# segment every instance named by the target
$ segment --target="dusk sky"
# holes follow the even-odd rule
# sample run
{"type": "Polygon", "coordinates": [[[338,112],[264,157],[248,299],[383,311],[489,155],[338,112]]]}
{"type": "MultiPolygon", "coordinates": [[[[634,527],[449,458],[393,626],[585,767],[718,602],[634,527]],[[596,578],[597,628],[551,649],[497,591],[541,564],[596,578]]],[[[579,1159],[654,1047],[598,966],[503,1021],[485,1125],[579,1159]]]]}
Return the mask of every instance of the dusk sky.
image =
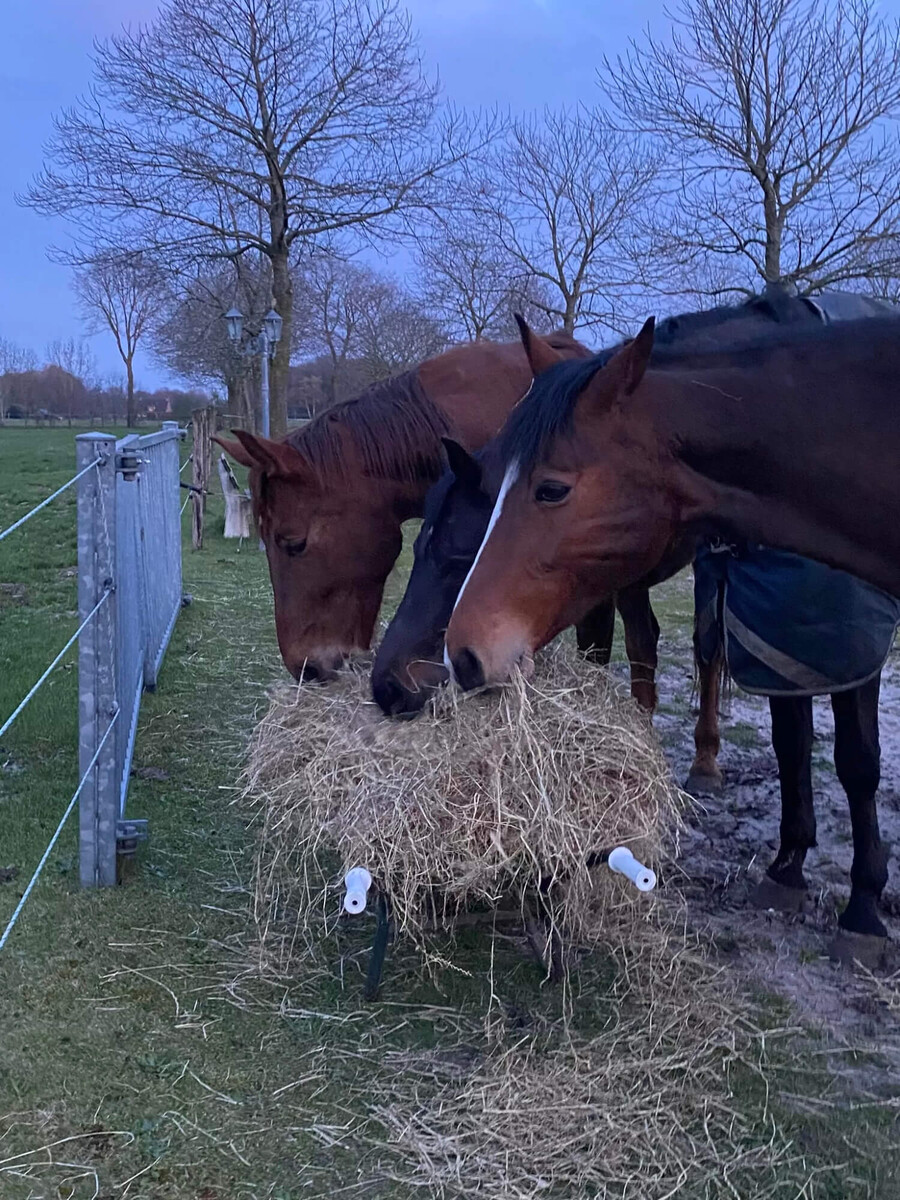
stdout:
{"type": "MultiPolygon", "coordinates": [[[[3,34],[0,50],[0,326],[0,336],[31,347],[41,356],[49,340],[83,333],[83,325],[68,284],[68,271],[47,261],[46,246],[65,237],[63,227],[18,206],[14,199],[42,164],[42,148],[50,132],[52,115],[82,92],[90,80],[92,42],[127,24],[152,19],[159,6],[152,0],[23,0],[3,5],[3,34]]],[[[576,101],[593,102],[598,95],[594,71],[603,54],[617,52],[648,23],[660,32],[665,26],[662,0],[631,0],[627,5],[610,0],[409,0],[428,65],[439,70],[447,98],[466,106],[508,105],[515,110],[576,101]]],[[[122,368],[109,335],[98,335],[92,342],[103,373],[119,376],[122,368]]],[[[138,354],[138,384],[151,387],[166,381],[167,375],[145,354],[138,354]]],[[[881,10],[894,16],[900,9],[900,0],[890,0],[881,10]]]]}

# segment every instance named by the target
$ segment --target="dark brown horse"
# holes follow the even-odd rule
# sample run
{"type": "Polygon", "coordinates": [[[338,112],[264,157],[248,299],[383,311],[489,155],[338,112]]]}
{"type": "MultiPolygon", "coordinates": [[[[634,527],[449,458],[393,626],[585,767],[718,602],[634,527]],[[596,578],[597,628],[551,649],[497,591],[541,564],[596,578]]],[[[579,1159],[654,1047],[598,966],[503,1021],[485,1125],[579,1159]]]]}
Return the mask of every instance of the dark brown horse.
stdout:
{"type": "MultiPolygon", "coordinates": [[[[401,548],[401,524],[421,513],[426,492],[443,470],[442,436],[449,435],[476,449],[495,433],[531,383],[532,373],[521,345],[478,342],[451,350],[421,364],[416,370],[375,385],[353,400],[335,406],[278,442],[236,430],[236,441],[217,439],[227,452],[250,469],[250,487],[257,521],[266,549],[274,595],[276,628],[284,664],[296,678],[329,679],[347,655],[369,646],[387,577],[401,548]]],[[[559,333],[545,339],[564,358],[586,358],[589,352],[567,334],[559,333]]]]}
{"type": "MultiPolygon", "coordinates": [[[[893,407],[896,372],[900,365],[900,329],[894,320],[856,322],[811,334],[774,335],[739,349],[675,353],[648,372],[652,325],[613,359],[569,371],[559,366],[539,380],[503,431],[503,484],[475,565],[466,582],[447,630],[447,658],[464,687],[502,679],[602,593],[629,584],[679,536],[723,532],[726,536],[773,542],[850,570],[899,593],[900,536],[888,517],[900,489],[885,465],[900,447],[900,423],[893,407]]],[[[835,697],[837,769],[850,801],[855,845],[850,903],[840,918],[843,929],[884,935],[875,907],[888,873],[874,805],[878,773],[877,680],[835,697]]],[[[802,863],[816,836],[807,764],[811,742],[808,701],[779,700],[771,706],[783,791],[782,847],[768,875],[790,886],[803,886],[802,863]],[[794,777],[796,795],[785,795],[785,772],[794,777]]]]}
{"type": "Polygon", "coordinates": [[[528,397],[513,413],[503,433],[505,472],[487,534],[448,625],[446,652],[458,676],[497,682],[598,600],[641,578],[684,535],[713,535],[783,547],[842,569],[900,595],[900,477],[893,466],[900,454],[900,413],[897,408],[897,381],[900,377],[900,324],[892,318],[855,321],[822,329],[780,330],[739,347],[661,351],[647,370],[653,343],[653,322],[610,360],[558,365],[537,378],[528,397]]]}

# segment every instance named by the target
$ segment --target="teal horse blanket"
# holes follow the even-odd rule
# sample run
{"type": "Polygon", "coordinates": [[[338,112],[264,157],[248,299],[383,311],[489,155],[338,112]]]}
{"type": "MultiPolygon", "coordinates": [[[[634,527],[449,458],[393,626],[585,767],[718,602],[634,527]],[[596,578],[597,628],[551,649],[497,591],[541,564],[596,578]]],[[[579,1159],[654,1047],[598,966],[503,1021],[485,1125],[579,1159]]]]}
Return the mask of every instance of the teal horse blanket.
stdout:
{"type": "Polygon", "coordinates": [[[724,646],[728,668],[737,685],[748,692],[766,695],[820,695],[857,687],[880,671],[891,649],[900,616],[900,600],[841,571],[785,551],[750,545],[741,547],[705,546],[699,552],[694,563],[697,649],[701,662],[710,663],[720,645],[724,646]]]}

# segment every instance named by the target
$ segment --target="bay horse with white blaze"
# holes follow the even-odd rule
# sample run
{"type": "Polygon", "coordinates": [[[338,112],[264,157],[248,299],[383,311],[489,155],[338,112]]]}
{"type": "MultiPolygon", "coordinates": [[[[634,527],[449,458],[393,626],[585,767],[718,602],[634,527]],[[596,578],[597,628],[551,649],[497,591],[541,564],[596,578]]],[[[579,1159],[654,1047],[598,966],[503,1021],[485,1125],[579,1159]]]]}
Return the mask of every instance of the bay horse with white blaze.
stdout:
{"type": "MultiPolygon", "coordinates": [[[[656,354],[648,372],[653,324],[614,357],[569,371],[559,366],[540,379],[508,423],[502,438],[503,481],[478,558],[461,592],[447,632],[447,658],[464,687],[499,681],[577,616],[579,606],[632,581],[679,536],[715,533],[771,542],[823,558],[900,592],[897,564],[898,537],[888,518],[897,483],[864,470],[878,443],[900,449],[900,425],[892,403],[900,351],[896,319],[885,321],[863,321],[815,333],[769,336],[747,346],[656,354]],[[831,471],[846,491],[837,494],[827,485],[831,471]],[[873,516],[875,537],[861,529],[867,515],[873,516]],[[838,496],[848,499],[850,512],[840,512],[838,496]]],[[[861,728],[874,728],[873,781],[865,780],[866,804],[853,807],[852,778],[865,763],[837,763],[850,800],[854,831],[853,892],[840,924],[846,929],[884,935],[874,907],[886,880],[886,857],[879,838],[874,804],[877,770],[877,683],[857,689],[861,728]]],[[[787,867],[801,880],[806,847],[815,842],[813,830],[787,867]]],[[[812,820],[810,804],[796,806],[798,817],[812,820]]],[[[782,848],[793,833],[782,822],[782,848]]]]}
{"type": "Polygon", "coordinates": [[[659,562],[673,543],[689,534],[779,546],[846,571],[900,596],[900,413],[896,402],[900,369],[900,323],[890,318],[854,321],[820,329],[780,330],[743,345],[661,350],[648,371],[653,342],[653,321],[611,359],[557,365],[536,379],[528,396],[514,411],[503,432],[504,475],[487,534],[449,622],[445,650],[458,678],[474,685],[505,680],[511,670],[603,596],[633,583],[659,562]]]}

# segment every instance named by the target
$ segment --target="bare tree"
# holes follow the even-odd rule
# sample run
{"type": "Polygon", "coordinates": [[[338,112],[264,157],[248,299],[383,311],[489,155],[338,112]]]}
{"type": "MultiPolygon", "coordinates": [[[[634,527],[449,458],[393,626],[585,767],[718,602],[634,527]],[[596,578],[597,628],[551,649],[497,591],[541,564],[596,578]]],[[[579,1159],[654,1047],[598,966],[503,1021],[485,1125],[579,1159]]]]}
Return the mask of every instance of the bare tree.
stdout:
{"type": "Polygon", "coordinates": [[[536,332],[548,332],[555,324],[549,315],[555,307],[554,293],[544,280],[522,273],[521,264],[512,260],[497,237],[493,223],[474,211],[457,221],[443,221],[419,238],[416,255],[420,276],[416,293],[419,303],[455,341],[518,340],[519,333],[514,314],[522,313],[536,332]]]}
{"type": "Polygon", "coordinates": [[[59,367],[66,374],[60,377],[64,382],[60,399],[63,404],[68,424],[71,428],[73,416],[78,415],[76,409],[83,401],[86,394],[93,388],[97,371],[96,359],[88,343],[83,339],[70,338],[64,339],[56,339],[47,346],[46,359],[49,364],[59,367]],[[81,387],[72,386],[79,382],[81,387]]]}
{"type": "Polygon", "coordinates": [[[656,249],[683,268],[700,268],[710,277],[686,288],[719,295],[725,275],[733,290],[753,292],[766,282],[794,283],[805,293],[843,282],[865,279],[888,252],[896,264],[896,238],[900,221],[900,157],[896,135],[889,122],[900,111],[900,37],[897,26],[875,18],[870,0],[682,0],[674,13],[671,37],[662,41],[648,34],[623,57],[605,62],[600,79],[630,129],[651,136],[668,159],[670,192],[656,223],[656,249]]]}
{"type": "Polygon", "coordinates": [[[448,340],[444,328],[414,298],[403,291],[395,281],[368,268],[323,255],[308,267],[297,290],[302,291],[305,314],[302,346],[307,356],[324,355],[330,366],[323,379],[326,404],[332,404],[371,383],[408,368],[446,348],[448,340]]]}
{"type": "Polygon", "coordinates": [[[311,262],[304,273],[301,286],[306,317],[303,340],[304,348],[308,353],[328,355],[330,370],[324,382],[327,402],[330,406],[347,393],[364,385],[358,362],[361,352],[362,331],[367,307],[375,304],[381,282],[374,272],[331,255],[321,255],[311,262]]]}
{"type": "Polygon", "coordinates": [[[154,324],[152,339],[156,357],[179,375],[197,384],[222,383],[227,395],[227,415],[240,427],[252,431],[260,427],[259,369],[256,361],[236,352],[228,336],[224,314],[234,305],[243,313],[248,330],[257,331],[271,303],[271,278],[267,263],[246,256],[233,263],[212,264],[197,270],[191,278],[181,277],[171,283],[160,304],[160,317],[154,324]]]}
{"type": "Polygon", "coordinates": [[[10,388],[10,382],[4,377],[37,370],[37,357],[30,349],[22,347],[5,338],[0,338],[0,426],[4,423],[10,388]]]}
{"type": "Polygon", "coordinates": [[[449,339],[443,326],[411,296],[404,293],[393,280],[385,279],[369,291],[366,304],[362,307],[358,339],[360,363],[365,383],[372,383],[409,369],[446,349],[449,339]]]}
{"type": "Polygon", "coordinates": [[[74,287],[88,319],[94,329],[106,327],[112,332],[126,371],[127,424],[132,427],[136,422],[136,411],[134,399],[134,358],[138,345],[146,333],[157,309],[162,291],[162,279],[158,268],[142,254],[110,253],[97,256],[75,273],[74,287]]]}
{"type": "Polygon", "coordinates": [[[492,221],[506,260],[512,264],[514,275],[540,284],[540,303],[551,322],[572,332],[576,326],[621,326],[621,308],[633,291],[635,275],[636,210],[645,203],[645,194],[655,177],[655,164],[638,139],[614,130],[602,113],[581,107],[575,110],[550,111],[515,122],[505,142],[494,152],[472,205],[492,221]]]}
{"type": "Polygon", "coordinates": [[[533,331],[545,334],[559,327],[559,321],[554,319],[554,293],[545,280],[532,276],[513,277],[508,283],[500,306],[491,327],[491,338],[500,341],[518,341],[521,335],[515,314],[523,315],[533,331]]]}
{"type": "Polygon", "coordinates": [[[175,247],[181,256],[262,255],[270,261],[275,306],[285,326],[272,371],[272,430],[276,435],[286,429],[286,383],[293,311],[291,253],[296,243],[351,229],[386,234],[401,213],[437,202],[437,185],[491,129],[474,134],[475,123],[439,108],[436,85],[425,77],[408,18],[397,0],[168,0],[156,21],[97,46],[94,82],[90,95],[60,116],[49,149],[49,166],[33,183],[23,202],[45,213],[66,215],[95,234],[99,223],[116,235],[117,223],[129,220],[135,245],[175,247]]]}
{"type": "Polygon", "coordinates": [[[494,224],[473,209],[468,213],[455,214],[439,220],[420,233],[416,248],[416,261],[421,274],[419,294],[424,306],[435,315],[457,339],[473,341],[493,336],[497,321],[504,319],[511,279],[517,270],[500,241],[494,224]]]}

